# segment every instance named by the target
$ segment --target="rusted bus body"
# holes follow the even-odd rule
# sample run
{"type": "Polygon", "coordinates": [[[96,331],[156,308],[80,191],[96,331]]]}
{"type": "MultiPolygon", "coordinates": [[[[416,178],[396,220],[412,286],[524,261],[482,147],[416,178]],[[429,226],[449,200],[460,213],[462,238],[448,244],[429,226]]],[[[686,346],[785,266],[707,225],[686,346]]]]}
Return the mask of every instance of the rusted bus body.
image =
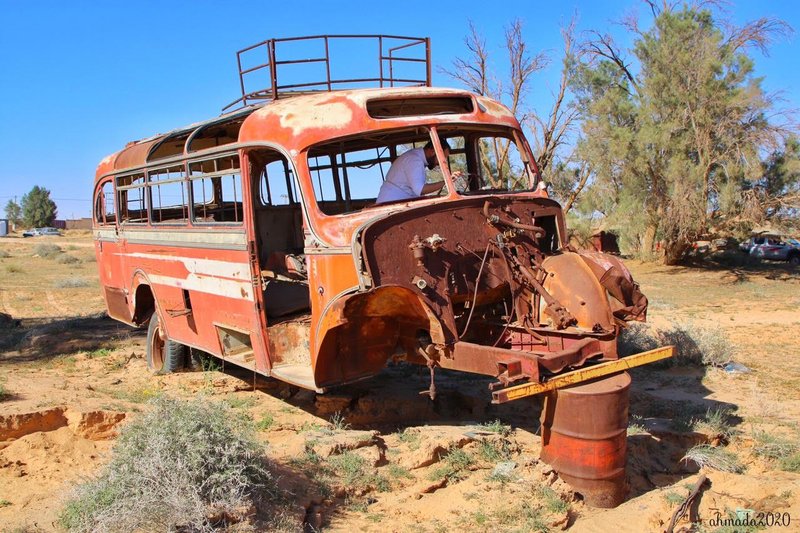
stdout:
{"type": "Polygon", "coordinates": [[[260,372],[318,392],[376,374],[392,358],[498,377],[497,387],[533,380],[593,361],[617,359],[616,339],[621,321],[643,317],[646,304],[621,263],[568,250],[561,207],[536,188],[538,170],[517,119],[503,105],[481,96],[453,89],[403,88],[335,91],[280,99],[129,145],[100,164],[96,173],[94,230],[98,263],[109,315],[126,323],[142,325],[157,315],[162,338],[199,349],[260,372]],[[428,142],[435,146],[446,186],[442,195],[375,206],[373,193],[358,193],[357,172],[370,171],[379,177],[403,148],[428,142]],[[482,146],[499,140],[517,148],[515,187],[493,188],[482,146]],[[461,164],[468,178],[459,184],[446,163],[461,164]],[[439,137],[454,145],[450,163],[445,161],[439,137]]]}

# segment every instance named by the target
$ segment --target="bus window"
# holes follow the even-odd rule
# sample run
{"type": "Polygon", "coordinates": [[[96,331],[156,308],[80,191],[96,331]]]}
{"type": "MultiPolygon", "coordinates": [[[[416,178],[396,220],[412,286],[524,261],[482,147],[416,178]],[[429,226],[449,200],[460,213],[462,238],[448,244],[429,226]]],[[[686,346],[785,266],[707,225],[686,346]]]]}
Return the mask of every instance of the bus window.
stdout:
{"type": "Polygon", "coordinates": [[[262,206],[271,206],[288,205],[297,203],[297,194],[293,174],[288,162],[283,158],[271,162],[266,165],[261,176],[259,187],[260,195],[260,202],[262,206]]]}
{"type": "Polygon", "coordinates": [[[116,221],[116,212],[114,198],[113,183],[107,180],[99,189],[95,203],[95,219],[98,224],[114,224],[116,221]]]}
{"type": "Polygon", "coordinates": [[[479,163],[478,182],[469,190],[520,190],[529,187],[530,178],[528,174],[528,170],[515,143],[510,139],[499,136],[485,136],[477,139],[475,146],[479,163]]]}
{"type": "Polygon", "coordinates": [[[241,224],[243,220],[243,198],[241,176],[238,154],[219,158],[191,163],[189,167],[189,176],[191,184],[192,198],[192,221],[200,223],[229,223],[241,224]]]}
{"type": "Polygon", "coordinates": [[[149,184],[151,215],[151,223],[184,223],[188,221],[188,198],[185,186],[185,168],[181,165],[153,171],[149,173],[149,184]]]}
{"type": "Polygon", "coordinates": [[[124,176],[117,178],[118,204],[120,216],[120,223],[144,224],[147,222],[147,207],[145,201],[145,176],[142,172],[130,175],[124,176]]]}

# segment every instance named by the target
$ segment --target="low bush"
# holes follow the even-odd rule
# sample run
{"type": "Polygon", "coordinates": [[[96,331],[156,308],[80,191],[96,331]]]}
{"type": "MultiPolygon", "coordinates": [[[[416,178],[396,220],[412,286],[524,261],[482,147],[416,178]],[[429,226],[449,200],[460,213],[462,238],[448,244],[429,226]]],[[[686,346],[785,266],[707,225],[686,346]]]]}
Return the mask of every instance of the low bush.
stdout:
{"type": "Polygon", "coordinates": [[[632,324],[623,330],[618,340],[618,348],[621,356],[626,356],[667,345],[674,345],[676,349],[675,356],[664,364],[681,365],[700,365],[721,367],[732,360],[735,353],[735,347],[721,329],[699,326],[691,322],[673,324],[669,329],[661,330],[639,323],[632,324]]]}
{"type": "Polygon", "coordinates": [[[0,258],[8,258],[12,256],[8,253],[8,252],[4,250],[0,250],[0,258]]]}
{"type": "Polygon", "coordinates": [[[160,397],[152,401],[152,410],[127,425],[123,430],[113,450],[111,461],[98,477],[76,488],[74,495],[61,512],[60,523],[67,530],[84,532],[149,531],[205,531],[241,520],[261,498],[277,499],[276,486],[262,447],[254,438],[251,425],[245,417],[237,415],[223,405],[199,400],[189,401],[160,397]]]}
{"type": "Polygon", "coordinates": [[[34,251],[34,255],[38,255],[39,257],[50,258],[62,253],[62,249],[58,245],[47,243],[35,245],[34,251]]]}
{"type": "Polygon", "coordinates": [[[80,263],[80,259],[74,256],[67,254],[63,254],[56,257],[56,262],[60,264],[73,264],[80,263]]]}
{"type": "Polygon", "coordinates": [[[56,281],[53,285],[57,288],[80,288],[87,287],[91,284],[87,280],[79,278],[70,278],[56,281]]]}

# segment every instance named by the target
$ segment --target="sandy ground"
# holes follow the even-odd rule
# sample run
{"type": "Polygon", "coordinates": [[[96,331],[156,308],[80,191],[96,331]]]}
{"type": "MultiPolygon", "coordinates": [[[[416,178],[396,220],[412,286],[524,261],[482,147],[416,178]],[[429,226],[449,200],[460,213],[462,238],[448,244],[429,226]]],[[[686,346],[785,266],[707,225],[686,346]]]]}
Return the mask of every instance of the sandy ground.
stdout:
{"type": "MultiPolygon", "coordinates": [[[[438,380],[440,395],[434,403],[417,393],[428,387],[428,372],[403,366],[393,367],[376,379],[323,396],[296,390],[228,368],[163,376],[150,376],[144,362],[144,333],[104,317],[90,237],[85,233],[60,238],[0,239],[0,281],[0,311],[21,322],[0,323],[0,383],[6,395],[0,403],[0,531],[56,531],[58,514],[72,487],[97,472],[108,459],[119,427],[148,407],[147,400],[161,393],[190,398],[199,395],[248,413],[260,426],[259,434],[276,466],[283,486],[292,492],[298,532],[304,520],[325,531],[613,531],[663,531],[680,503],[702,474],[709,478],[688,514],[696,523],[695,530],[715,531],[715,519],[746,510],[792,519],[790,526],[772,525],[771,531],[800,531],[800,473],[783,471],[780,462],[758,453],[765,434],[797,446],[800,441],[800,364],[795,343],[800,333],[800,275],[780,265],[740,270],[670,268],[632,262],[630,266],[651,302],[650,322],[663,329],[679,323],[722,333],[731,342],[732,357],[751,371],[734,374],[715,369],[692,367],[636,370],[631,395],[632,426],[628,438],[628,499],[616,509],[592,509],[538,457],[541,446],[538,423],[539,403],[531,398],[495,407],[489,403],[488,380],[444,372],[438,380]],[[731,434],[727,448],[743,466],[742,474],[726,473],[680,460],[689,448],[700,443],[720,444],[719,434],[694,422],[719,408],[727,411],[731,434]],[[344,449],[363,458],[364,470],[355,479],[323,468],[329,458],[344,449]],[[41,243],[56,244],[77,262],[35,256],[41,243]],[[456,466],[446,457],[456,449],[469,459],[456,466]],[[310,449],[323,460],[322,466],[308,460],[310,449]]],[[[686,517],[678,527],[689,527],[686,517]]]]}

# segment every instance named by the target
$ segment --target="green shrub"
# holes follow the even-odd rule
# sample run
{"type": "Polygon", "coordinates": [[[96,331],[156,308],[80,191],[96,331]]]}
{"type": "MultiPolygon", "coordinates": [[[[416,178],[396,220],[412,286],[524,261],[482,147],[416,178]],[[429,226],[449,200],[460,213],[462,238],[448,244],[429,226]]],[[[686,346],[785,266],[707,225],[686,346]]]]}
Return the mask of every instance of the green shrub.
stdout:
{"type": "Polygon", "coordinates": [[[254,438],[252,429],[245,417],[237,416],[223,405],[196,400],[189,401],[160,397],[152,401],[152,410],[127,425],[123,430],[113,450],[111,461],[98,477],[76,488],[74,495],[61,512],[59,524],[71,531],[204,531],[242,518],[241,514],[254,505],[258,497],[276,496],[274,480],[269,471],[263,448],[254,438]]]}
{"type": "Polygon", "coordinates": [[[439,480],[445,478],[451,481],[459,481],[467,477],[470,467],[474,462],[474,458],[462,449],[452,446],[442,460],[442,464],[431,472],[429,476],[429,480],[439,480]]]}
{"type": "Polygon", "coordinates": [[[34,249],[34,255],[38,255],[40,257],[49,258],[57,255],[62,253],[62,249],[58,245],[47,243],[36,245],[34,249]]]}

